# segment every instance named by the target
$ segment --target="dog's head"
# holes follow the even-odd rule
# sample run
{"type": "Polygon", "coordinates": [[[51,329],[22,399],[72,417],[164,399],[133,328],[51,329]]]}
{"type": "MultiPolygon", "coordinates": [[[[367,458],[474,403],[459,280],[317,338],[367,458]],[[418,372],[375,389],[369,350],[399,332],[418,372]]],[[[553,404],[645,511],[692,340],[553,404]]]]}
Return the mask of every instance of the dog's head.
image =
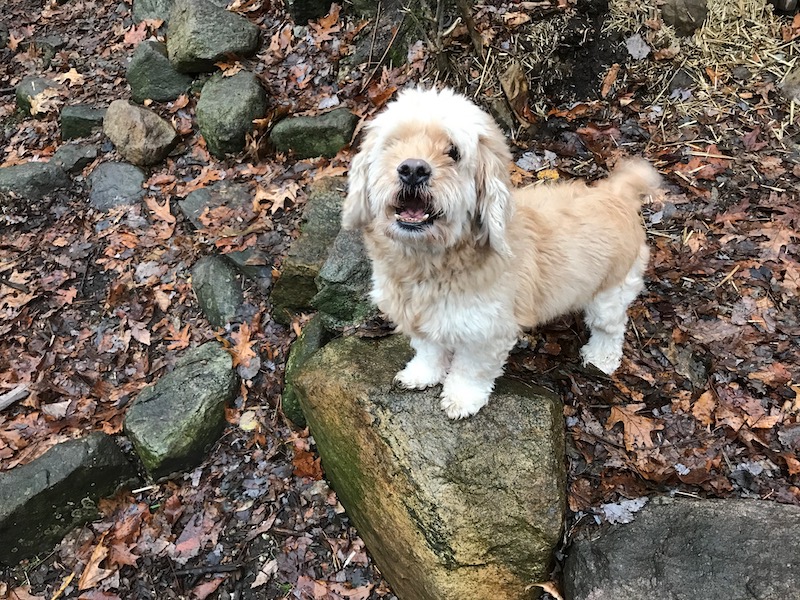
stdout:
{"type": "Polygon", "coordinates": [[[349,175],[349,190],[343,213],[343,225],[350,229],[370,226],[374,232],[404,244],[449,247],[466,240],[479,244],[487,244],[500,253],[509,253],[504,231],[511,207],[508,168],[511,157],[502,132],[491,117],[466,98],[449,90],[440,91],[416,89],[404,92],[368,125],[362,147],[352,162],[349,175]]]}

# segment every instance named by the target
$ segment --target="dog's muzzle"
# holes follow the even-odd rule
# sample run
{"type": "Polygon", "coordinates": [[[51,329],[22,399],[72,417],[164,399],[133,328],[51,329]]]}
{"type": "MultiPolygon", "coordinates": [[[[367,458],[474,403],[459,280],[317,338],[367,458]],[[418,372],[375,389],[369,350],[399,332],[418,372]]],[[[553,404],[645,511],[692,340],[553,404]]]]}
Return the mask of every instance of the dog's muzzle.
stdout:
{"type": "Polygon", "coordinates": [[[401,189],[395,202],[395,218],[398,225],[403,229],[411,231],[419,230],[433,223],[436,217],[430,205],[431,194],[427,185],[432,173],[432,169],[426,161],[419,159],[405,159],[397,168],[398,176],[401,183],[401,189]]]}

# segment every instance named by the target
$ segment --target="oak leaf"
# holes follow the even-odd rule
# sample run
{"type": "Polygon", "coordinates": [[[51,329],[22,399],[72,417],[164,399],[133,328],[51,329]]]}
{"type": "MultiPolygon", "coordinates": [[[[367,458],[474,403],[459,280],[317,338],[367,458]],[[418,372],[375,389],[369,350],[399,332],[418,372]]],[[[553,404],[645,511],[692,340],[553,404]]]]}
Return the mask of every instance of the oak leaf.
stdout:
{"type": "Polygon", "coordinates": [[[654,443],[651,437],[652,432],[663,429],[664,425],[655,419],[636,414],[645,407],[645,403],[636,403],[632,404],[612,406],[610,415],[605,425],[606,429],[610,429],[619,422],[623,424],[623,439],[627,450],[631,451],[637,448],[652,448],[654,443]]]}

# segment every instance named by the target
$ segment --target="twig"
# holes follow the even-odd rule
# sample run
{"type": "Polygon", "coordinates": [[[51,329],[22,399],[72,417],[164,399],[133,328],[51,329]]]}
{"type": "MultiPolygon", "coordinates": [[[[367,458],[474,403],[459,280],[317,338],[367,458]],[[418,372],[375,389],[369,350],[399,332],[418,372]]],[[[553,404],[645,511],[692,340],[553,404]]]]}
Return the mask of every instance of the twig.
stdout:
{"type": "Polygon", "coordinates": [[[25,398],[30,394],[27,384],[21,384],[4,394],[0,395],[0,411],[25,398]]]}
{"type": "Polygon", "coordinates": [[[25,285],[14,282],[4,277],[0,277],[0,284],[5,285],[23,293],[27,294],[31,293],[30,289],[25,285]]]}
{"type": "Polygon", "coordinates": [[[239,563],[230,563],[232,564],[227,564],[212,566],[205,566],[175,570],[174,574],[178,576],[187,575],[199,576],[208,574],[234,572],[243,568],[245,564],[239,563]]]}
{"type": "Polygon", "coordinates": [[[381,14],[382,10],[382,2],[379,1],[377,7],[375,20],[375,24],[373,30],[370,43],[370,47],[368,56],[367,65],[371,65],[378,31],[379,30],[381,14]]]}
{"type": "Polygon", "coordinates": [[[479,58],[483,61],[485,57],[482,38],[478,31],[477,31],[475,22],[472,16],[471,7],[471,3],[466,0],[456,0],[463,20],[466,25],[474,48],[479,58]]]}
{"type": "Polygon", "coordinates": [[[401,24],[397,26],[395,31],[387,47],[382,56],[369,76],[362,87],[360,93],[361,95],[366,90],[391,49],[399,33],[402,26],[402,22],[401,24]]]}

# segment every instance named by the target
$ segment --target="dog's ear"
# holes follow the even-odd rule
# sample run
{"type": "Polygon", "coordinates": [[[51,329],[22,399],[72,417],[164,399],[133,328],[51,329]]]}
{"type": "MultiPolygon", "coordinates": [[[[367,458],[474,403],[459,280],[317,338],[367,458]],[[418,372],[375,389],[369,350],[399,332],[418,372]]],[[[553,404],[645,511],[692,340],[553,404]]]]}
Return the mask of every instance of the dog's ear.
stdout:
{"type": "Polygon", "coordinates": [[[479,220],[479,241],[488,242],[494,251],[507,256],[511,253],[506,238],[506,227],[512,208],[508,167],[511,156],[502,133],[498,130],[479,135],[476,190],[477,194],[477,216],[479,220]]]}
{"type": "Polygon", "coordinates": [[[352,159],[348,175],[348,193],[343,206],[342,219],[342,224],[344,228],[349,230],[362,228],[370,222],[373,217],[370,207],[368,185],[369,156],[374,143],[372,137],[368,132],[359,151],[352,159]]]}

